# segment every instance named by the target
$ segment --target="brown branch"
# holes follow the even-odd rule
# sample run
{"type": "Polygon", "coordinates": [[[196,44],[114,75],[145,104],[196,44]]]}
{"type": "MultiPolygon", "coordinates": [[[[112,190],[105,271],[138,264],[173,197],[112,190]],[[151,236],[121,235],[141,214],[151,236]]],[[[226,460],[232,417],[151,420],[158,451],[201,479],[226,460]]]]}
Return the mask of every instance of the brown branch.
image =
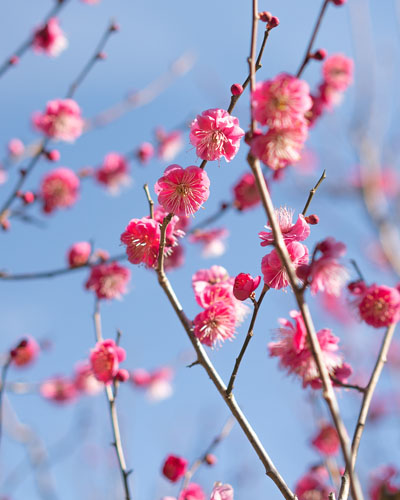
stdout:
{"type": "Polygon", "coordinates": [[[151,196],[147,182],[143,187],[144,190],[149,204],[149,208],[150,218],[153,219],[154,219],[154,203],[151,197],[151,196]]]}
{"type": "MultiPolygon", "coordinates": [[[[366,387],[352,442],[351,455],[351,468],[354,469],[357,458],[359,446],[366,422],[373,395],[384,366],[387,360],[387,356],[396,326],[394,323],[388,327],[384,336],[379,354],[374,368],[369,381],[366,387]]],[[[339,500],[347,500],[349,493],[349,470],[347,466],[345,472],[342,478],[342,482],[339,494],[339,500]]]]}
{"type": "MultiPolygon", "coordinates": [[[[91,267],[97,264],[89,261],[87,263],[79,266],[62,268],[48,271],[35,272],[31,273],[9,274],[3,271],[0,271],[0,281],[3,280],[13,281],[20,280],[29,280],[51,278],[67,274],[91,267]]],[[[114,262],[124,260],[127,258],[126,253],[115,256],[100,262],[105,263],[114,262]]]]}
{"type": "Polygon", "coordinates": [[[195,461],[185,475],[181,489],[181,491],[186,488],[196,472],[203,464],[207,463],[207,459],[208,455],[212,453],[217,446],[229,435],[235,423],[235,419],[231,416],[230,416],[221,431],[213,440],[202,455],[195,461]]]}
{"type": "Polygon", "coordinates": [[[302,62],[296,75],[299,79],[303,71],[311,58],[311,50],[318,32],[324,15],[330,0],[324,0],[320,11],[313,31],[302,62]]]}
{"type": "Polygon", "coordinates": [[[325,168],[320,178],[316,184],[310,191],[308,198],[302,212],[302,215],[305,216],[313,198],[317,190],[322,183],[323,181],[326,177],[326,171],[325,168]]]}
{"type": "Polygon", "coordinates": [[[96,48],[92,57],[88,61],[70,87],[67,93],[66,98],[72,98],[80,84],[81,84],[93,67],[101,58],[101,54],[109,38],[112,34],[117,32],[116,26],[114,21],[111,21],[106,29],[99,42],[96,48]]]}
{"type": "MultiPolygon", "coordinates": [[[[122,478],[123,485],[125,496],[125,500],[131,500],[128,478],[131,472],[127,468],[124,455],[121,438],[116,407],[115,400],[116,402],[116,385],[113,392],[112,388],[108,385],[105,385],[105,391],[108,403],[114,440],[113,445],[115,449],[122,478]]],[[[99,300],[96,300],[94,313],[93,316],[96,338],[97,342],[101,342],[103,339],[102,335],[101,320],[99,300]]]]}
{"type": "Polygon", "coordinates": [[[361,393],[365,393],[366,389],[365,387],[360,386],[356,384],[345,383],[341,381],[335,377],[334,376],[330,376],[331,380],[338,386],[343,387],[341,388],[353,389],[361,393]]]}
{"type": "Polygon", "coordinates": [[[253,335],[254,327],[258,312],[265,295],[269,289],[270,289],[268,285],[264,285],[263,289],[257,302],[254,298],[254,308],[248,331],[244,342],[239,354],[237,358],[228,384],[227,391],[227,396],[230,396],[234,387],[235,380],[242,360],[244,355],[253,335]]]}

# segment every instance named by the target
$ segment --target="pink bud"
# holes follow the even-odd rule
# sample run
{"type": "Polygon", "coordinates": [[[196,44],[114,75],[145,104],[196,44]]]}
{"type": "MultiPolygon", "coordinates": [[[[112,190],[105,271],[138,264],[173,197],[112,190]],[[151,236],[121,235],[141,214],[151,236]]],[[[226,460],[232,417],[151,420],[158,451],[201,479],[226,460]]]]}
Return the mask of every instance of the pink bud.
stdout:
{"type": "Polygon", "coordinates": [[[310,266],[305,264],[297,267],[296,272],[297,277],[301,280],[304,281],[306,281],[310,273],[310,266]]]}
{"type": "Polygon", "coordinates": [[[52,151],[47,151],[45,154],[48,160],[52,162],[56,162],[60,160],[60,154],[58,150],[50,150],[52,151]]]}
{"type": "Polygon", "coordinates": [[[116,375],[116,379],[120,382],[126,382],[129,378],[129,374],[128,370],[124,369],[119,369],[116,375]]]}
{"type": "Polygon", "coordinates": [[[348,1],[346,0],[332,0],[333,3],[337,6],[339,6],[343,5],[348,1]]]}
{"type": "Polygon", "coordinates": [[[321,48],[322,49],[319,49],[311,56],[313,59],[321,61],[325,59],[327,55],[327,51],[326,50],[321,48]]]}
{"type": "Polygon", "coordinates": [[[14,65],[18,64],[19,60],[19,57],[15,55],[11,57],[10,56],[9,63],[9,64],[14,66],[14,65]]]}
{"type": "Polygon", "coordinates": [[[169,455],[165,461],[162,470],[163,475],[172,482],[176,482],[182,477],[183,477],[186,471],[187,465],[188,464],[187,460],[179,456],[169,455]]]}
{"type": "Polygon", "coordinates": [[[267,23],[270,22],[271,18],[272,18],[272,14],[271,13],[267,11],[264,11],[259,13],[259,19],[263,22],[267,23]]]}
{"type": "Polygon", "coordinates": [[[243,88],[241,84],[236,83],[231,86],[231,92],[233,96],[238,96],[242,94],[243,92],[243,88]]]}
{"type": "Polygon", "coordinates": [[[276,27],[280,24],[279,18],[275,16],[274,15],[268,23],[267,26],[268,29],[272,29],[276,27]]]}
{"type": "Polygon", "coordinates": [[[361,295],[366,291],[367,287],[364,281],[360,280],[359,280],[352,282],[347,285],[348,290],[354,295],[361,295]]]}
{"type": "Polygon", "coordinates": [[[240,274],[236,276],[233,288],[233,293],[236,299],[243,301],[250,297],[251,293],[260,285],[261,276],[254,278],[249,274],[244,273],[240,273],[240,274]]]}
{"type": "Polygon", "coordinates": [[[112,32],[116,32],[120,30],[120,26],[116,23],[114,21],[110,27],[110,31],[112,32]]]}
{"type": "Polygon", "coordinates": [[[2,230],[6,231],[10,229],[11,225],[8,219],[3,219],[5,220],[1,220],[0,225],[1,223],[2,230]]]}
{"type": "Polygon", "coordinates": [[[154,148],[152,144],[147,142],[145,142],[141,144],[136,153],[137,157],[142,163],[146,163],[153,157],[154,153],[154,148]]]}
{"type": "Polygon", "coordinates": [[[313,214],[310,215],[305,217],[306,222],[311,225],[315,225],[319,223],[319,217],[317,215],[313,214]]]}
{"type": "Polygon", "coordinates": [[[30,204],[34,202],[35,198],[35,196],[33,192],[27,191],[22,195],[22,199],[25,204],[30,204]]]}
{"type": "Polygon", "coordinates": [[[20,156],[24,153],[24,149],[25,149],[24,145],[20,139],[14,138],[9,141],[8,146],[8,151],[11,156],[16,157],[20,156]]]}
{"type": "Polygon", "coordinates": [[[97,54],[97,58],[101,60],[105,60],[107,58],[107,54],[104,52],[100,52],[97,54]]]}
{"type": "Polygon", "coordinates": [[[21,341],[15,348],[10,351],[10,355],[12,359],[13,364],[17,366],[24,366],[29,364],[35,360],[39,352],[39,346],[36,341],[32,338],[26,338],[21,341]]]}
{"type": "Polygon", "coordinates": [[[205,457],[205,462],[209,465],[211,466],[216,464],[217,460],[216,456],[212,454],[208,453],[205,457]]]}

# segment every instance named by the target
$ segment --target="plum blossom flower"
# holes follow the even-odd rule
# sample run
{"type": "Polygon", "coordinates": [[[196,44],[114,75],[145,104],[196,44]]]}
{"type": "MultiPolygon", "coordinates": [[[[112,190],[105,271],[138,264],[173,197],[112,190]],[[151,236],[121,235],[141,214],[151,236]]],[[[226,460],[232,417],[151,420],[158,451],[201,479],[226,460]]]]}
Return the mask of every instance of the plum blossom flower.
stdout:
{"type": "Polygon", "coordinates": [[[360,317],[368,324],[376,328],[386,327],[399,321],[400,317],[400,293],[397,289],[383,285],[378,285],[374,284],[364,288],[356,300],[360,317]]]}
{"type": "Polygon", "coordinates": [[[61,52],[67,48],[68,42],[64,34],[59,25],[57,17],[51,17],[44,26],[39,27],[35,32],[33,36],[32,46],[34,51],[38,53],[42,52],[50,56],[54,57],[58,56],[61,52]]]}
{"type": "Polygon", "coordinates": [[[23,154],[25,150],[25,146],[21,140],[17,138],[12,138],[8,143],[7,147],[9,155],[14,158],[17,158],[23,154]]]}
{"type": "Polygon", "coordinates": [[[20,367],[26,366],[32,363],[37,357],[39,353],[40,349],[38,344],[34,338],[28,336],[20,341],[17,346],[10,350],[10,354],[11,360],[13,365],[20,367]]]}
{"type": "Polygon", "coordinates": [[[255,120],[262,125],[267,125],[272,128],[287,129],[296,127],[296,122],[304,120],[304,114],[311,108],[312,102],[309,93],[309,87],[307,83],[288,74],[282,73],[273,79],[258,83],[251,97],[253,111],[255,120]]]}
{"type": "Polygon", "coordinates": [[[213,348],[217,343],[220,345],[227,339],[231,339],[234,337],[236,321],[236,313],[234,307],[224,301],[221,301],[213,303],[203,311],[196,316],[193,321],[194,327],[194,335],[199,339],[201,343],[213,348]]]}
{"type": "Polygon", "coordinates": [[[181,150],[183,147],[183,137],[182,132],[178,130],[168,133],[164,131],[160,126],[156,131],[156,138],[158,142],[157,154],[160,159],[165,162],[173,161],[173,160],[181,150]]]}
{"type": "Polygon", "coordinates": [[[194,483],[190,483],[186,488],[182,490],[178,498],[178,500],[206,500],[206,497],[204,492],[202,488],[198,484],[194,483]]]}
{"type": "MultiPolygon", "coordinates": [[[[261,269],[264,279],[265,284],[272,288],[279,289],[284,288],[289,284],[289,280],[286,269],[282,264],[278,253],[276,249],[273,249],[270,253],[264,256],[261,263],[261,269]]],[[[292,241],[287,244],[288,253],[295,269],[308,263],[309,257],[307,247],[297,241],[292,241]]]]}
{"type": "Polygon", "coordinates": [[[234,492],[233,488],[230,484],[226,484],[216,483],[212,491],[211,495],[210,500],[233,500],[234,498],[234,492]]]}
{"type": "Polygon", "coordinates": [[[336,428],[329,424],[325,423],[320,430],[316,436],[312,439],[312,445],[322,454],[328,456],[334,456],[338,454],[340,447],[340,442],[338,434],[336,428]]]}
{"type": "Polygon", "coordinates": [[[198,271],[193,275],[192,280],[192,286],[196,295],[204,291],[204,289],[211,285],[221,285],[229,287],[229,286],[233,285],[233,281],[229,275],[228,271],[224,267],[216,265],[212,265],[210,269],[203,269],[198,271]]]}
{"type": "Polygon", "coordinates": [[[191,144],[196,147],[196,155],[203,160],[210,161],[218,160],[223,156],[228,163],[232,160],[238,152],[240,144],[240,140],[244,135],[244,131],[240,128],[238,119],[232,116],[225,110],[216,108],[203,111],[201,115],[197,115],[196,119],[191,123],[190,140],[191,144]]]}
{"type": "Polygon", "coordinates": [[[42,383],[40,387],[40,392],[43,397],[58,403],[63,403],[72,402],[77,396],[77,391],[74,383],[70,380],[66,378],[61,376],[57,376],[42,383]]]}
{"type": "Polygon", "coordinates": [[[82,134],[84,122],[81,116],[81,111],[79,106],[73,99],[56,99],[48,102],[44,113],[38,112],[34,113],[33,118],[33,123],[36,128],[47,136],[55,140],[60,140],[68,142],[72,142],[82,134]]]}
{"type": "Polygon", "coordinates": [[[76,174],[71,170],[65,167],[60,167],[51,171],[44,176],[41,183],[40,192],[40,196],[43,201],[43,208],[44,212],[49,214],[58,208],[64,208],[73,205],[77,200],[79,192],[80,181],[76,174]]]}
{"type": "Polygon", "coordinates": [[[121,186],[129,184],[130,180],[129,173],[129,166],[124,156],[113,152],[107,155],[104,160],[102,165],[96,170],[95,175],[96,180],[101,184],[107,187],[111,193],[116,194],[121,186]]]}
{"type": "Polygon", "coordinates": [[[400,483],[394,484],[393,480],[397,477],[399,477],[399,470],[395,466],[389,465],[383,465],[374,471],[371,475],[369,494],[371,500],[381,500],[383,491],[389,494],[393,494],[397,493],[400,489],[400,483]]]}
{"type": "MultiPolygon", "coordinates": [[[[310,227],[302,214],[299,214],[296,223],[293,224],[293,219],[294,211],[285,207],[280,207],[279,209],[275,209],[275,218],[279,225],[284,241],[287,243],[294,241],[304,241],[310,234],[310,227]]],[[[260,246],[265,246],[272,245],[274,241],[274,237],[269,224],[265,228],[270,230],[267,232],[263,231],[258,234],[262,241],[260,246]]]]}
{"type": "MultiPolygon", "coordinates": [[[[287,370],[289,374],[294,374],[300,377],[304,388],[309,385],[313,388],[317,388],[311,383],[319,378],[319,371],[307,342],[305,325],[300,312],[295,311],[291,311],[290,315],[295,321],[294,326],[289,320],[283,319],[278,320],[282,326],[278,329],[277,336],[277,340],[268,344],[269,352],[271,357],[279,357],[279,361],[280,367],[287,370]]],[[[341,367],[343,363],[342,357],[338,352],[338,345],[339,339],[333,335],[329,329],[323,329],[317,332],[317,337],[322,353],[322,359],[329,373],[333,375],[336,368],[341,367]]]]}
{"type": "Polygon", "coordinates": [[[331,489],[327,483],[329,475],[325,468],[321,467],[315,467],[305,474],[297,483],[295,489],[295,493],[299,500],[327,500],[331,489]]]}
{"type": "Polygon", "coordinates": [[[346,90],[353,80],[353,72],[354,64],[352,59],[340,54],[334,54],[325,60],[322,68],[324,80],[329,86],[338,91],[342,92],[346,90]]]}
{"type": "Polygon", "coordinates": [[[149,372],[143,369],[137,369],[132,372],[131,379],[135,386],[146,390],[146,395],[150,401],[156,402],[167,398],[171,396],[173,391],[171,383],[173,372],[172,368],[166,366],[157,369],[151,372],[149,372]]]}
{"type": "Polygon", "coordinates": [[[121,295],[127,293],[127,284],[130,278],[130,270],[120,265],[116,262],[109,263],[103,263],[92,267],[90,275],[85,285],[86,289],[94,291],[98,299],[106,299],[108,300],[121,297],[121,295]]]}
{"type": "Polygon", "coordinates": [[[256,184],[254,176],[252,173],[248,172],[243,175],[235,185],[233,188],[234,196],[234,205],[238,210],[242,211],[257,206],[261,201],[260,195],[256,184]]]}
{"type": "Polygon", "coordinates": [[[210,181],[205,170],[195,166],[190,166],[184,169],[178,165],[174,164],[166,168],[163,176],[159,179],[155,185],[155,191],[158,196],[158,202],[163,206],[165,210],[179,216],[188,216],[197,212],[209,196],[209,191],[210,181]]]}
{"type": "Polygon", "coordinates": [[[154,148],[152,144],[148,142],[143,142],[139,147],[136,153],[136,155],[139,160],[142,164],[145,164],[153,157],[154,153],[154,148]]]}
{"type": "Polygon", "coordinates": [[[95,347],[91,350],[90,357],[90,363],[93,374],[96,379],[108,386],[113,381],[117,374],[119,369],[119,363],[125,360],[126,355],[125,350],[117,345],[113,339],[107,339],[97,343],[95,347]]]}
{"type": "Polygon", "coordinates": [[[268,167],[275,171],[297,162],[301,159],[301,151],[308,135],[307,126],[301,122],[297,122],[297,124],[291,128],[270,128],[266,134],[256,135],[251,142],[251,153],[262,161],[268,167]]]}
{"type": "Polygon", "coordinates": [[[89,395],[93,395],[99,393],[103,389],[103,385],[94,377],[93,371],[89,362],[88,361],[78,362],[75,368],[75,372],[74,383],[77,390],[81,393],[89,395]]]}
{"type": "Polygon", "coordinates": [[[90,242],[82,241],[84,242],[78,242],[73,244],[69,249],[67,253],[67,260],[70,268],[81,266],[87,264],[92,251],[90,242]]]}
{"type": "Polygon", "coordinates": [[[233,289],[233,293],[236,299],[243,301],[250,297],[251,294],[256,290],[259,285],[261,280],[261,275],[254,278],[249,274],[245,273],[241,273],[236,276],[234,283],[233,289]]]}
{"type": "Polygon", "coordinates": [[[153,219],[152,219],[146,217],[141,219],[132,219],[120,237],[121,241],[126,247],[126,252],[130,263],[137,264],[143,263],[148,267],[152,267],[156,264],[158,256],[161,236],[159,223],[153,219]]]}
{"type": "Polygon", "coordinates": [[[169,455],[166,459],[163,465],[162,472],[164,476],[172,482],[176,482],[182,477],[183,477],[187,469],[188,461],[182,457],[174,455],[169,455]]]}
{"type": "Polygon", "coordinates": [[[223,240],[227,238],[229,234],[228,230],[225,228],[214,228],[216,229],[206,230],[196,229],[189,237],[189,241],[192,243],[199,243],[203,245],[202,256],[206,258],[218,257],[224,254],[226,249],[226,246],[223,240]]]}

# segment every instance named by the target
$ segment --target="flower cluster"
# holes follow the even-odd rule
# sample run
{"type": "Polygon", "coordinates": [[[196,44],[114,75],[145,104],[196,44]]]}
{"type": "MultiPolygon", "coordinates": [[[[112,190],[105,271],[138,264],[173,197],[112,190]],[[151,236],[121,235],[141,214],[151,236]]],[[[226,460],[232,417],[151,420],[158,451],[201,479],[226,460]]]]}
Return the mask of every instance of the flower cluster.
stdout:
{"type": "Polygon", "coordinates": [[[118,375],[119,371],[119,363],[125,360],[126,354],[124,349],[119,346],[111,339],[107,339],[97,343],[90,353],[90,364],[94,377],[99,381],[107,385],[111,383],[118,375]]]}
{"type": "Polygon", "coordinates": [[[130,179],[129,174],[129,166],[124,156],[117,153],[109,153],[104,159],[103,164],[95,171],[95,177],[97,181],[108,189],[111,193],[116,194],[121,186],[129,184],[130,179]]]}
{"type": "Polygon", "coordinates": [[[45,134],[46,136],[55,140],[60,140],[68,142],[72,142],[82,134],[83,130],[84,122],[81,116],[81,111],[79,106],[73,99],[57,99],[48,102],[44,113],[38,112],[34,113],[32,120],[35,128],[45,134]]]}
{"type": "Polygon", "coordinates": [[[45,25],[38,28],[33,35],[32,46],[35,52],[39,53],[41,52],[53,57],[58,56],[68,46],[68,42],[58,23],[58,19],[53,17],[49,19],[45,25]]]}
{"type": "Polygon", "coordinates": [[[195,317],[193,321],[194,327],[194,334],[203,344],[213,347],[217,344],[220,344],[227,339],[232,339],[235,332],[235,327],[237,323],[243,320],[245,315],[248,311],[248,307],[234,297],[233,292],[233,287],[234,279],[230,277],[226,269],[220,266],[213,266],[209,269],[200,270],[192,276],[192,284],[197,302],[204,310],[195,317]]]}
{"type": "Polygon", "coordinates": [[[308,127],[305,116],[312,106],[312,102],[309,91],[309,87],[307,83],[288,74],[282,73],[273,79],[258,83],[251,97],[252,107],[255,119],[260,125],[269,127],[267,132],[256,131],[251,141],[251,153],[274,171],[283,168],[300,160],[300,153],[308,134],[308,127]]]}

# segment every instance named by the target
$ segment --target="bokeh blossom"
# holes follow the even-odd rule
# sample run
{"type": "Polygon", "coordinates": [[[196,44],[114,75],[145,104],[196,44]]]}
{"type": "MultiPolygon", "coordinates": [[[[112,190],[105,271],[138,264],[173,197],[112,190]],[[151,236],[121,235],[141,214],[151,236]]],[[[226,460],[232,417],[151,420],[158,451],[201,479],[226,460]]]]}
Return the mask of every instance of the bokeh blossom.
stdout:
{"type": "Polygon", "coordinates": [[[127,293],[127,284],[130,278],[130,270],[120,265],[116,262],[112,262],[110,263],[104,263],[93,266],[89,277],[85,285],[86,289],[91,290],[95,293],[98,299],[106,299],[108,300],[121,297],[121,295],[127,293]]]}
{"type": "Polygon", "coordinates": [[[43,202],[43,209],[45,213],[50,213],[59,208],[65,208],[74,204],[77,200],[79,192],[80,181],[76,174],[72,170],[65,167],[60,167],[51,171],[44,176],[41,183],[40,192],[40,197],[43,202]]]}
{"type": "Polygon", "coordinates": [[[44,113],[38,112],[34,113],[33,118],[33,123],[36,128],[50,138],[56,140],[60,140],[68,142],[72,142],[82,134],[83,130],[84,122],[81,116],[81,111],[79,106],[73,99],[56,99],[48,102],[44,113]]]}

